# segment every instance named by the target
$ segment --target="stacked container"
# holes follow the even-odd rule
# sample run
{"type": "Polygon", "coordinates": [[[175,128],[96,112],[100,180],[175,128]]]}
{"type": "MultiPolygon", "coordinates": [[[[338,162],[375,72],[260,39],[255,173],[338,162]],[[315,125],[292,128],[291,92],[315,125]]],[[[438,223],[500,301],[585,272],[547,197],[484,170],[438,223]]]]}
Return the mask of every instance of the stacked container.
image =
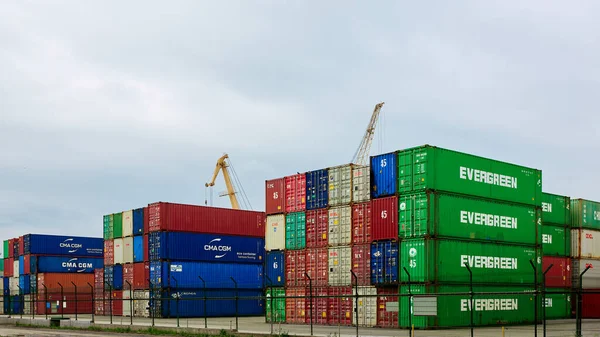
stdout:
{"type": "Polygon", "coordinates": [[[509,323],[525,323],[534,321],[528,307],[530,296],[525,292],[535,290],[535,276],[530,261],[535,265],[539,276],[541,269],[541,171],[427,145],[419,147],[371,157],[371,191],[373,199],[371,205],[373,247],[372,254],[372,282],[379,284],[400,284],[400,308],[389,305],[388,315],[399,310],[399,326],[404,327],[427,328],[469,325],[470,300],[462,296],[437,296],[437,307],[429,308],[434,317],[415,315],[413,300],[407,295],[416,294],[456,293],[468,291],[470,276],[467,266],[471,269],[476,292],[504,292],[517,294],[477,296],[474,303],[475,325],[489,325],[501,321],[509,323]],[[482,303],[502,303],[488,310],[482,303]],[[399,255],[400,263],[394,264],[399,255]]]}

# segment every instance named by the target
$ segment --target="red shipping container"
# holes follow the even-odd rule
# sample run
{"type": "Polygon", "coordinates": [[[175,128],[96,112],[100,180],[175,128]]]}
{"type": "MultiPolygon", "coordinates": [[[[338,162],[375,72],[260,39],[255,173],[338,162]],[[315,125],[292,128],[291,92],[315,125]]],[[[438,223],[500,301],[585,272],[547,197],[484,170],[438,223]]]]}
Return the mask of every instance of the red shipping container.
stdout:
{"type": "Polygon", "coordinates": [[[31,274],[30,257],[32,256],[29,254],[25,255],[24,254],[23,260],[23,264],[24,264],[23,268],[24,270],[24,274],[31,274]]]}
{"type": "Polygon", "coordinates": [[[62,292],[62,298],[60,291],[51,291],[49,290],[46,296],[43,289],[37,297],[36,308],[36,314],[42,315],[47,314],[75,314],[76,312],[79,314],[91,314],[93,310],[92,303],[92,295],[88,292],[78,292],[76,297],[72,285],[67,292],[67,290],[62,292]]]}
{"type": "Polygon", "coordinates": [[[107,266],[113,265],[114,261],[114,244],[113,240],[104,240],[104,264],[107,266]]]}
{"type": "Polygon", "coordinates": [[[13,277],[14,273],[13,268],[14,270],[14,259],[12,258],[5,258],[4,260],[3,258],[4,268],[4,277],[13,277]]]}
{"type": "Polygon", "coordinates": [[[129,290],[130,288],[130,287],[127,283],[131,284],[131,288],[133,289],[134,289],[133,284],[134,286],[134,266],[132,263],[128,263],[123,265],[123,289],[125,290],[129,290]]]}
{"type": "Polygon", "coordinates": [[[285,269],[286,281],[285,283],[286,287],[298,287],[307,285],[307,282],[305,274],[306,270],[306,250],[289,250],[285,252],[285,269]]]}
{"type": "Polygon", "coordinates": [[[298,212],[306,210],[306,178],[305,174],[297,174],[291,176],[285,177],[285,188],[286,210],[287,213],[298,212]]]}
{"type": "Polygon", "coordinates": [[[311,314],[312,316],[312,322],[315,324],[325,325],[328,321],[327,315],[328,313],[328,287],[312,287],[312,308],[311,305],[310,294],[311,289],[306,287],[305,293],[307,298],[305,302],[306,302],[306,310],[305,323],[311,323],[311,314]]]}
{"type": "Polygon", "coordinates": [[[144,207],[144,211],[143,226],[143,233],[145,234],[149,233],[149,211],[148,207],[144,207]]]}
{"type": "Polygon", "coordinates": [[[398,287],[393,287],[391,288],[378,288],[377,291],[378,296],[377,301],[377,326],[384,328],[395,328],[399,327],[398,312],[398,287]]]}
{"type": "Polygon", "coordinates": [[[382,240],[398,240],[398,200],[396,196],[384,198],[376,199],[371,200],[371,224],[372,234],[371,236],[373,241],[382,240]]]}
{"type": "Polygon", "coordinates": [[[112,293],[106,290],[104,297],[104,309],[105,315],[111,315],[111,304],[112,306],[112,316],[123,316],[123,291],[112,290],[112,293]]]}
{"type": "Polygon", "coordinates": [[[284,178],[277,178],[279,179],[267,180],[265,183],[265,194],[266,200],[265,207],[267,215],[276,214],[280,214],[285,212],[285,182],[284,178]]]}
{"type": "MultiPolygon", "coordinates": [[[[306,249],[306,272],[312,280],[312,286],[327,286],[329,281],[328,276],[329,269],[328,266],[328,248],[313,248],[311,249],[306,249]]],[[[306,283],[309,286],[309,282],[307,278],[306,283]]]]}
{"type": "Polygon", "coordinates": [[[551,263],[553,266],[546,275],[546,287],[569,288],[572,286],[572,278],[571,259],[567,257],[558,257],[544,256],[542,260],[542,268],[544,272],[548,268],[551,263]]]}
{"type": "Polygon", "coordinates": [[[24,240],[23,236],[20,236],[18,239],[18,250],[19,256],[25,255],[24,254],[24,240]]]}
{"type": "Polygon", "coordinates": [[[358,281],[358,286],[370,286],[371,264],[371,244],[352,245],[352,271],[356,274],[358,281]]]}
{"type": "Polygon", "coordinates": [[[14,240],[16,239],[9,239],[9,246],[8,257],[10,258],[14,258],[14,240]]]}
{"type": "Polygon", "coordinates": [[[371,242],[371,205],[369,201],[364,203],[356,204],[352,206],[352,243],[356,244],[369,243],[371,242]]]}
{"type": "Polygon", "coordinates": [[[149,238],[148,234],[145,234],[143,238],[143,260],[145,261],[149,261],[149,238]]]}
{"type": "Polygon", "coordinates": [[[286,323],[300,323],[302,324],[306,322],[306,301],[307,303],[306,297],[307,291],[303,288],[286,288],[285,292],[286,294],[285,308],[286,310],[286,323]]]}
{"type": "Polygon", "coordinates": [[[149,228],[150,232],[157,231],[174,231],[243,236],[258,237],[265,238],[265,221],[266,217],[264,212],[260,212],[201,206],[178,204],[160,202],[148,205],[149,217],[149,228]]]}
{"type": "MultiPolygon", "coordinates": [[[[585,291],[595,292],[599,292],[594,294],[584,293],[582,295],[582,318],[596,318],[596,319],[600,318],[600,304],[599,306],[600,301],[600,289],[586,289],[585,291]]],[[[576,305],[577,303],[576,296],[573,296],[571,303],[572,304],[573,312],[576,312],[576,305]]]]}
{"type": "Polygon", "coordinates": [[[316,210],[306,211],[306,248],[328,247],[328,241],[327,237],[328,233],[328,209],[320,209],[316,210]]]}
{"type": "Polygon", "coordinates": [[[89,289],[88,283],[91,284],[95,282],[95,274],[89,273],[39,273],[37,278],[38,282],[38,292],[41,292],[44,288],[44,284],[47,288],[49,293],[53,292],[60,291],[60,287],[58,283],[62,284],[65,292],[69,291],[73,291],[74,288],[72,282],[80,289],[89,289]]]}
{"type": "Polygon", "coordinates": [[[104,304],[105,306],[104,297],[104,289],[98,290],[99,289],[95,290],[94,301],[94,314],[99,315],[104,315],[104,304]]]}
{"type": "Polygon", "coordinates": [[[133,263],[133,281],[134,289],[149,289],[149,285],[148,281],[149,277],[149,262],[142,262],[138,263],[133,263]]]}
{"type": "Polygon", "coordinates": [[[94,288],[97,289],[104,289],[104,269],[102,268],[96,268],[98,269],[94,269],[94,288]]]}
{"type": "Polygon", "coordinates": [[[353,309],[352,287],[349,286],[345,287],[329,287],[328,312],[328,324],[333,325],[343,325],[348,326],[352,325],[353,309]]]}

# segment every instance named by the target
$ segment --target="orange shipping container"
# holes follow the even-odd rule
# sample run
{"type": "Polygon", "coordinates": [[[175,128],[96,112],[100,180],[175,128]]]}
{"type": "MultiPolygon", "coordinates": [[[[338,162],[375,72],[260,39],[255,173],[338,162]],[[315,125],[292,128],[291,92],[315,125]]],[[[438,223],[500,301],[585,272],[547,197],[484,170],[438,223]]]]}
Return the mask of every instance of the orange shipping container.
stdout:
{"type": "Polygon", "coordinates": [[[286,294],[286,323],[298,323],[305,324],[306,315],[306,307],[307,303],[306,296],[307,293],[304,287],[298,288],[288,288],[285,290],[286,294]]]}
{"type": "Polygon", "coordinates": [[[281,214],[285,212],[285,185],[284,178],[280,178],[276,179],[265,181],[266,211],[266,215],[277,214],[281,214]]]}

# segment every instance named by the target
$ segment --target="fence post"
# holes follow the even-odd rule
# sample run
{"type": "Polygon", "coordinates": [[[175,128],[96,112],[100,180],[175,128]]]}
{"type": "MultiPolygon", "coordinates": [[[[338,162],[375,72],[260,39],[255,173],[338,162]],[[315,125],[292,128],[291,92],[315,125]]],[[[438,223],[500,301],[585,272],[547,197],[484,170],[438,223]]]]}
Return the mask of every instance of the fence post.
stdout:
{"type": "MultiPolygon", "coordinates": [[[[35,291],[31,291],[30,292],[31,298],[31,303],[30,308],[31,306],[32,319],[35,319],[36,304],[37,294],[37,287],[36,285],[35,291]]],[[[30,291],[31,290],[31,281],[30,283],[30,291]]],[[[37,284],[37,280],[36,283],[37,284]]]]}
{"type": "Polygon", "coordinates": [[[313,310],[316,311],[314,307],[313,306],[313,297],[312,284],[312,280],[310,276],[309,276],[307,272],[305,272],[305,277],[308,278],[309,282],[310,302],[310,324],[311,336],[313,336],[313,310]]]}
{"type": "Polygon", "coordinates": [[[355,281],[355,298],[356,306],[354,309],[354,310],[356,317],[356,337],[359,337],[359,333],[358,314],[359,294],[358,291],[358,279],[356,274],[351,270],[350,271],[355,281]]]}
{"type": "Polygon", "coordinates": [[[147,279],[148,282],[150,287],[150,299],[149,304],[150,308],[150,312],[152,320],[152,327],[156,326],[155,325],[155,310],[154,291],[154,286],[150,279],[147,279]]]}
{"type": "Polygon", "coordinates": [[[238,289],[238,285],[234,278],[232,277],[229,278],[234,282],[235,288],[235,309],[236,327],[236,332],[239,331],[238,322],[238,306],[239,298],[238,289]]]}
{"type": "Polygon", "coordinates": [[[111,326],[113,323],[113,318],[112,301],[112,287],[108,281],[105,281],[105,284],[108,285],[109,289],[109,305],[110,321],[111,326]]]}
{"type": "Polygon", "coordinates": [[[20,317],[22,320],[23,316],[24,306],[23,301],[24,299],[22,294],[22,290],[20,286],[21,285],[16,285],[19,291],[19,295],[20,311],[20,317]]]}
{"type": "Polygon", "coordinates": [[[177,279],[175,277],[171,276],[171,277],[175,282],[175,290],[176,298],[177,316],[177,325],[178,329],[180,327],[179,316],[179,294],[177,290],[179,288],[177,279]]]}
{"type": "Polygon", "coordinates": [[[7,289],[3,290],[8,293],[8,318],[11,318],[12,310],[12,296],[10,290],[10,284],[9,287],[7,289]]]}
{"type": "Polygon", "coordinates": [[[577,300],[576,321],[576,337],[582,337],[582,319],[581,315],[582,307],[582,286],[583,276],[591,267],[589,264],[585,269],[579,276],[579,280],[578,293],[577,300]]]}
{"type": "Polygon", "coordinates": [[[61,313],[61,318],[64,318],[64,289],[61,283],[59,282],[57,282],[61,289],[61,297],[59,303],[60,303],[61,313]]]}
{"type": "Polygon", "coordinates": [[[205,329],[207,329],[207,305],[206,300],[207,302],[206,291],[206,285],[204,279],[200,276],[197,277],[202,281],[203,285],[203,291],[204,309],[204,315],[205,329]]]}
{"type": "Polygon", "coordinates": [[[543,278],[542,283],[543,281],[542,290],[542,301],[543,305],[542,309],[543,321],[543,336],[546,337],[547,330],[546,329],[546,275],[548,272],[553,266],[553,264],[550,264],[547,269],[543,272],[543,278]]]}
{"type": "Polygon", "coordinates": [[[474,306],[473,281],[473,276],[472,271],[467,262],[465,262],[464,265],[467,269],[469,273],[470,292],[470,336],[473,337],[474,335],[474,313],[473,315],[474,310],[474,306]]]}
{"type": "Polygon", "coordinates": [[[43,286],[45,290],[44,295],[45,293],[45,301],[44,305],[45,317],[46,321],[48,318],[48,311],[46,307],[46,306],[48,303],[48,294],[47,287],[43,282],[42,285],[43,286]]]}
{"type": "Polygon", "coordinates": [[[537,273],[537,269],[532,259],[529,262],[533,269],[534,273],[534,336],[537,337],[538,313],[539,299],[538,294],[537,273]]]}
{"type": "Polygon", "coordinates": [[[133,299],[132,286],[130,282],[126,280],[125,281],[126,283],[129,287],[130,299],[129,297],[130,313],[130,325],[133,325],[133,299]]]}
{"type": "MultiPolygon", "coordinates": [[[[411,284],[411,277],[406,267],[403,267],[404,272],[407,274],[408,280],[408,296],[409,294],[408,303],[408,311],[409,325],[408,323],[409,336],[412,337],[412,316],[411,303],[412,299],[411,284]]],[[[400,296],[399,299],[399,303],[401,299],[401,297],[400,296]]],[[[399,312],[400,310],[400,305],[399,307],[399,312]]]]}
{"type": "MultiPolygon", "coordinates": [[[[273,335],[273,286],[272,281],[269,277],[269,276],[265,274],[265,278],[266,278],[270,285],[270,294],[268,290],[267,291],[266,296],[269,297],[270,309],[270,315],[271,331],[271,335],[273,335]]],[[[266,315],[265,316],[265,322],[268,323],[269,321],[266,315]]]]}
{"type": "Polygon", "coordinates": [[[94,286],[92,286],[88,281],[87,283],[91,290],[91,296],[92,310],[92,314],[91,323],[94,323],[95,321],[95,300],[94,295],[95,297],[95,291],[94,286]]]}
{"type": "Polygon", "coordinates": [[[76,284],[72,281],[71,282],[74,287],[75,291],[75,316],[76,322],[78,319],[78,303],[77,288],[76,284]]]}

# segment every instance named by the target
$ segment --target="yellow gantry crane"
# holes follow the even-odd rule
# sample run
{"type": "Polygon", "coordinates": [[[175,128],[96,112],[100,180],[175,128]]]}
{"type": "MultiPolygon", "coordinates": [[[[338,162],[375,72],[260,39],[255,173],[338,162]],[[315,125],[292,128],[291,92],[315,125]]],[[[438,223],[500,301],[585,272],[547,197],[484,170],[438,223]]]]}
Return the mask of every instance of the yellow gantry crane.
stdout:
{"type": "MultiPolygon", "coordinates": [[[[211,181],[205,184],[206,188],[213,187],[217,178],[219,171],[223,171],[223,176],[226,185],[227,191],[219,194],[219,196],[229,196],[230,201],[233,209],[241,209],[236,194],[241,191],[242,200],[247,209],[252,209],[251,205],[243,189],[229,158],[228,154],[225,154],[218,159],[211,181]],[[231,168],[231,174],[229,169],[229,168],[231,168]]],[[[205,204],[209,203],[205,198],[205,204]]]]}
{"type": "Polygon", "coordinates": [[[352,160],[352,163],[357,164],[363,166],[369,165],[370,151],[373,138],[375,130],[382,106],[384,105],[384,101],[380,103],[376,104],[369,123],[364,136],[352,160]]]}

